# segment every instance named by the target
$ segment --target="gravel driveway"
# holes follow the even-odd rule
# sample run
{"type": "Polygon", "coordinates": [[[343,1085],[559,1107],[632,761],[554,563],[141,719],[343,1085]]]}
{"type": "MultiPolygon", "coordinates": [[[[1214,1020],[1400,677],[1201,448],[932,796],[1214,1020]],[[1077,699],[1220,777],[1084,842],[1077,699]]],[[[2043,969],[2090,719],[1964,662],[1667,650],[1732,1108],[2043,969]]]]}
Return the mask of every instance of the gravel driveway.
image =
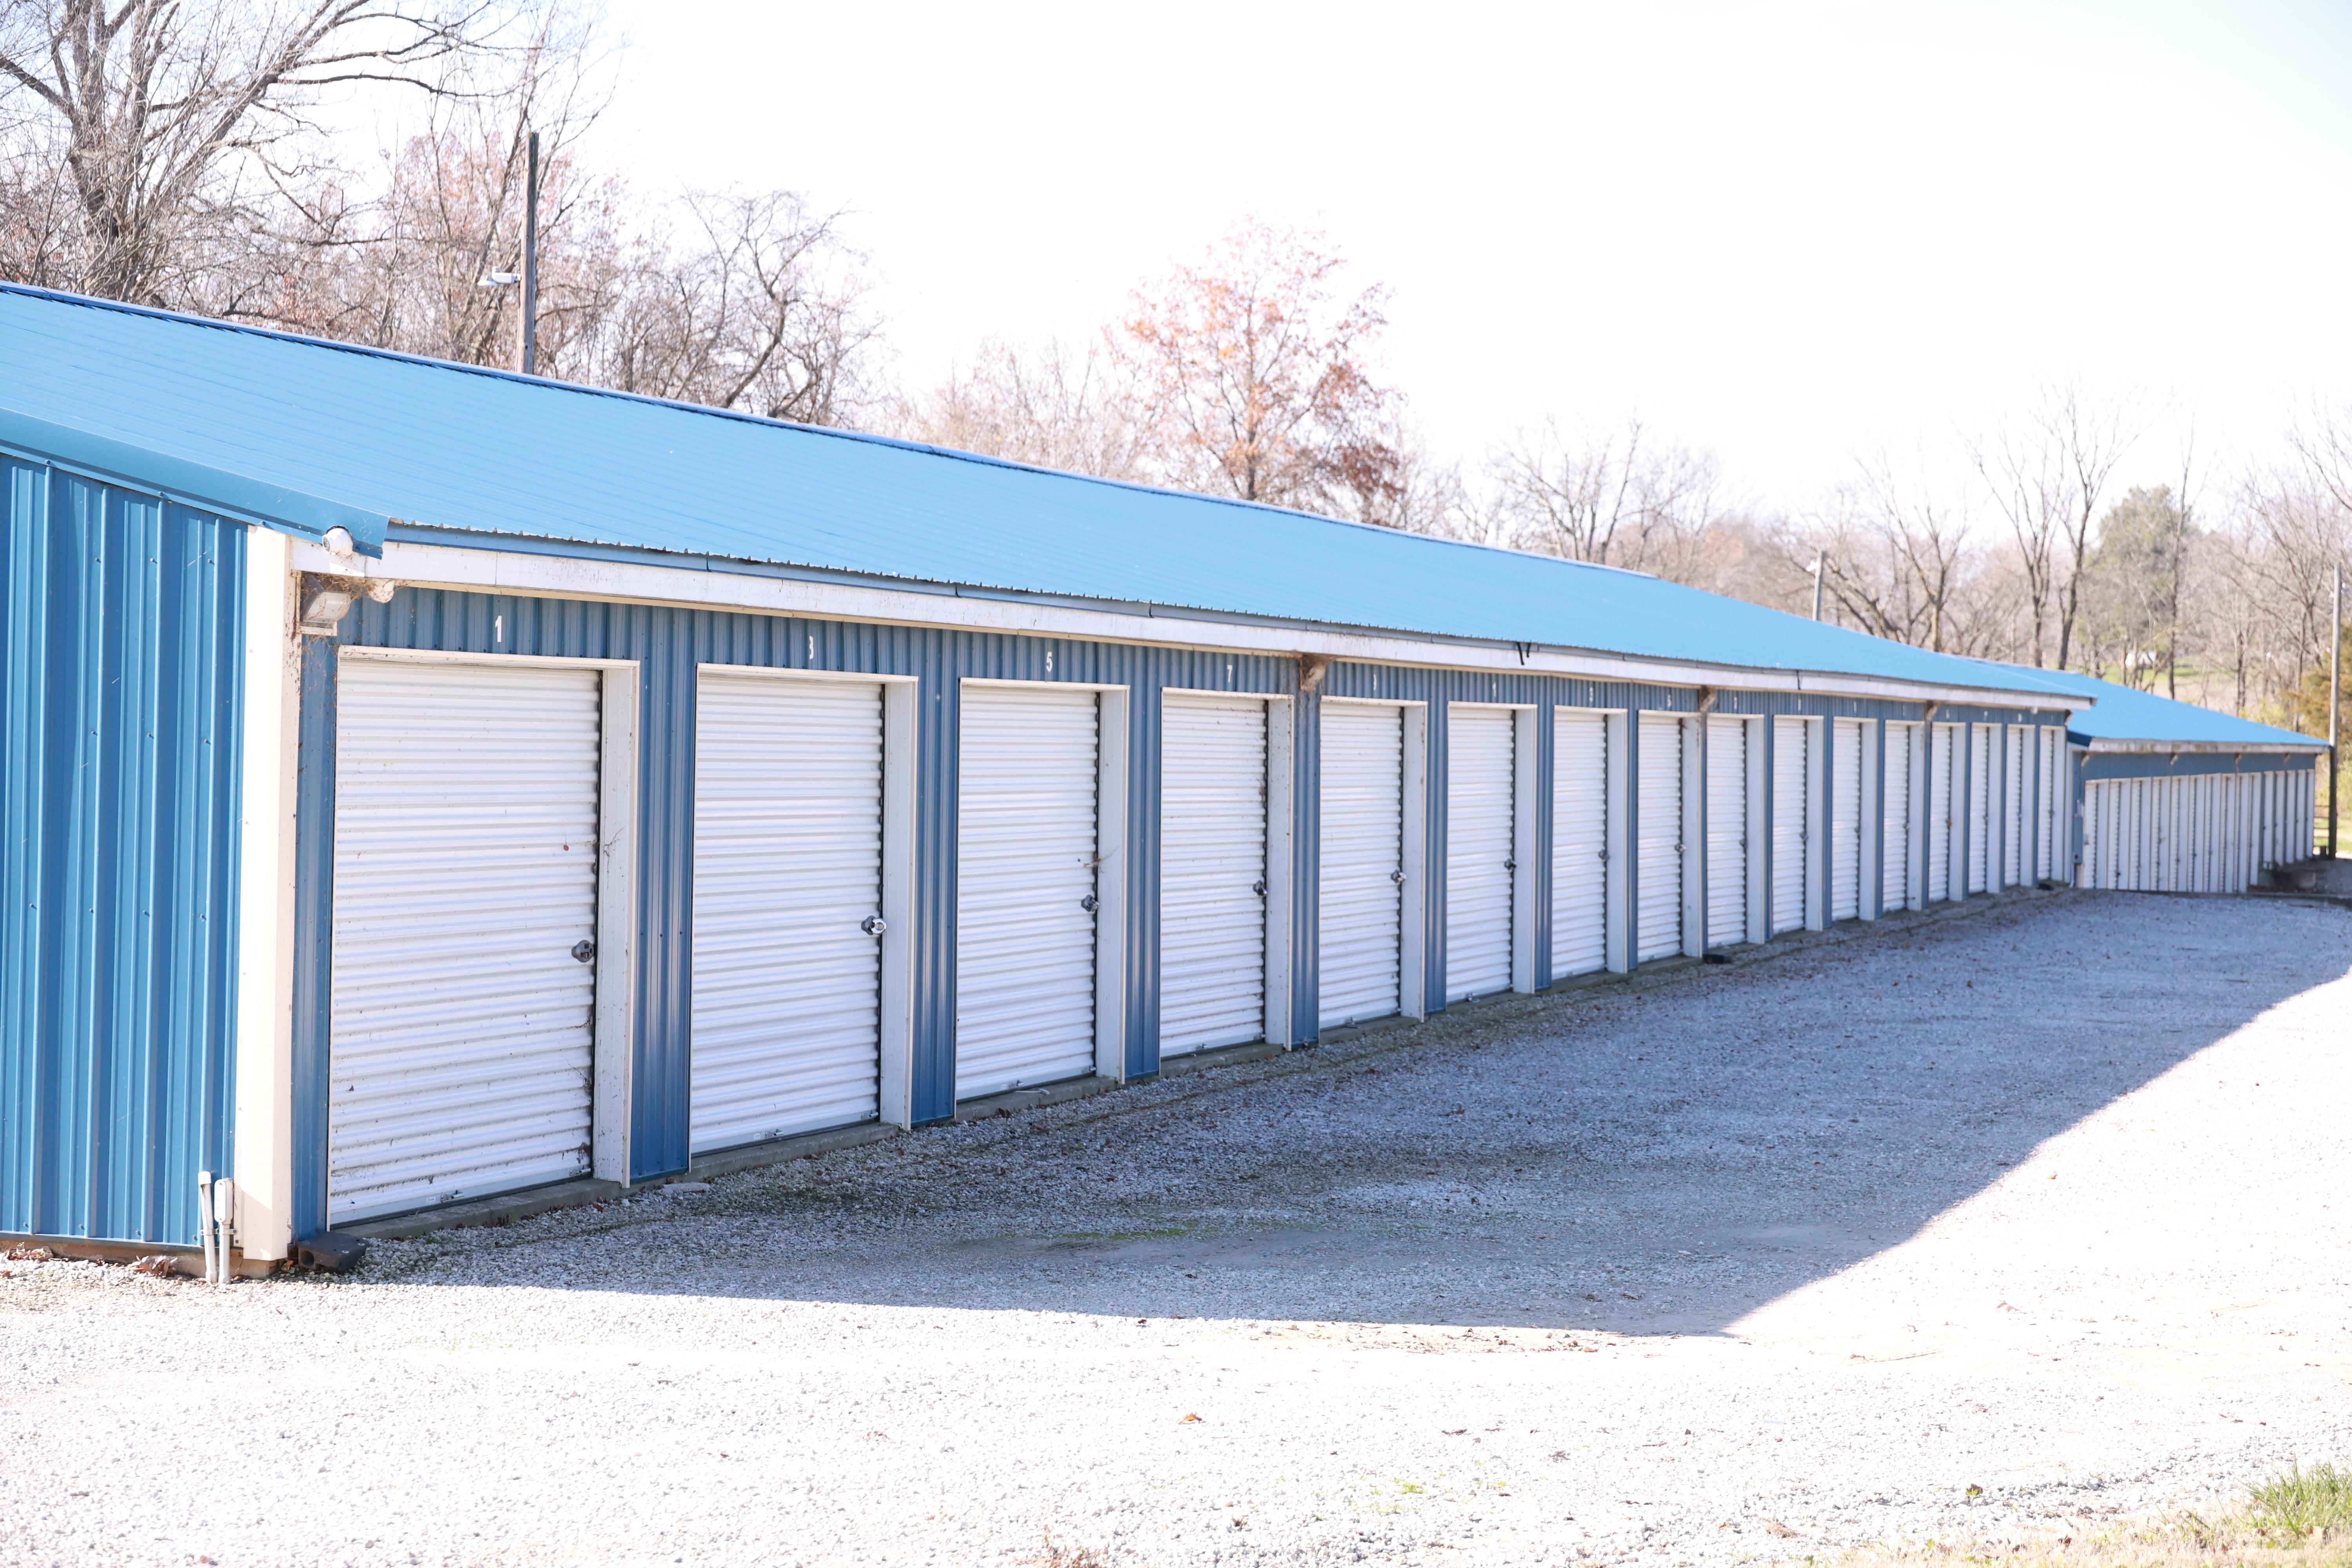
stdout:
{"type": "Polygon", "coordinates": [[[1110,1564],[1713,1563],[1798,1556],[1864,1540],[2061,1531],[2208,1497],[2294,1459],[2351,1458],[2352,913],[2254,900],[2067,892],[1649,980],[1469,1010],[1437,1024],[724,1179],[705,1194],[672,1194],[376,1249],[361,1277],[206,1287],[89,1264],[0,1264],[0,1562],[32,1563],[996,1563],[1097,1551],[1110,1564]]]}

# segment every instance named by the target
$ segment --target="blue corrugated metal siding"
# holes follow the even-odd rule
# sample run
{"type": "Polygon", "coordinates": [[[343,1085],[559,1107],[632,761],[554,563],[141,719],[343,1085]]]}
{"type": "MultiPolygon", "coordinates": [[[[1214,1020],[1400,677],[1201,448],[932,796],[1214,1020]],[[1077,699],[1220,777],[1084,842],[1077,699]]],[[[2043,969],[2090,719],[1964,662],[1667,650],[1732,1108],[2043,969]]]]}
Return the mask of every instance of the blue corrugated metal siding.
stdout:
{"type": "MultiPolygon", "coordinates": [[[[957,724],[961,679],[1048,680],[1130,687],[1127,1038],[1131,1075],[1157,1071],[1159,694],[1164,687],[1275,693],[1295,690],[1295,661],[1272,658],[696,610],[404,589],[386,606],[362,603],[346,621],[339,642],[312,641],[304,666],[298,898],[301,910],[297,1010],[298,1158],[322,1173],[332,832],[333,648],[341,645],[631,660],[640,662],[639,914],[631,1155],[634,1174],[650,1178],[688,1163],[694,729],[698,662],[908,676],[918,678],[914,1115],[920,1121],[952,1114],[957,724]]],[[[323,1225],[323,1174],[302,1184],[298,1229],[323,1225]]]]}
{"type": "Polygon", "coordinates": [[[194,1239],[196,1169],[228,1169],[245,528],[166,501],[1,458],[6,500],[0,555],[0,1231],[171,1244],[194,1239]]]}

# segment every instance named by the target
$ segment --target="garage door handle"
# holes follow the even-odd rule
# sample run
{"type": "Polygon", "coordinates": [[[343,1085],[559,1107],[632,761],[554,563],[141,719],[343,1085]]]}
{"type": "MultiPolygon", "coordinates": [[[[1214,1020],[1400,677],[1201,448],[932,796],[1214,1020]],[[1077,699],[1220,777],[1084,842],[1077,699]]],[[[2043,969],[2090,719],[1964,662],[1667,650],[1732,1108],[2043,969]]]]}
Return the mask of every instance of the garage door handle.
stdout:
{"type": "Polygon", "coordinates": [[[593,962],[596,953],[596,945],[593,940],[583,939],[575,943],[571,950],[571,956],[579,963],[585,963],[593,962]]]}
{"type": "Polygon", "coordinates": [[[1515,871],[1517,868],[1516,859],[1507,858],[1503,864],[1504,869],[1515,871]]]}
{"type": "Polygon", "coordinates": [[[860,923],[859,929],[866,934],[872,937],[879,937],[885,934],[887,929],[886,921],[877,913],[865,918],[860,923]]]}
{"type": "Polygon", "coordinates": [[[1079,900],[1082,910],[1090,913],[1095,912],[1098,907],[1098,899],[1095,894],[1089,893],[1079,900]]]}
{"type": "Polygon", "coordinates": [[[1262,897],[1267,893],[1267,882],[1263,879],[1259,879],[1253,883],[1253,892],[1256,895],[1262,897]]]}
{"type": "Polygon", "coordinates": [[[1391,879],[1394,885],[1402,887],[1405,884],[1406,879],[1405,873],[1400,869],[1391,872],[1391,879]]]}

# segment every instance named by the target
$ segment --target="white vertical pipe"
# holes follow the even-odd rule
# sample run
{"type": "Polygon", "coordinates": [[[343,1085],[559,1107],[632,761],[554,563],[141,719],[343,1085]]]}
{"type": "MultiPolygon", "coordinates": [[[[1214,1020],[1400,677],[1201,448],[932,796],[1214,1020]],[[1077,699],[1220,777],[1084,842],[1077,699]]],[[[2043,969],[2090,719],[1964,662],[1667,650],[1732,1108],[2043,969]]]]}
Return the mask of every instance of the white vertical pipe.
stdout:
{"type": "Polygon", "coordinates": [[[198,1172],[196,1180],[199,1218],[199,1237],[202,1247],[205,1281],[210,1284],[214,1279],[215,1271],[213,1210],[214,1195],[214,1181],[210,1171],[198,1172]]]}
{"type": "Polygon", "coordinates": [[[214,1216],[219,1229],[215,1249],[217,1262],[217,1283],[225,1285],[233,1279],[230,1249],[235,1205],[235,1182],[224,1176],[213,1184],[214,1216]]]}

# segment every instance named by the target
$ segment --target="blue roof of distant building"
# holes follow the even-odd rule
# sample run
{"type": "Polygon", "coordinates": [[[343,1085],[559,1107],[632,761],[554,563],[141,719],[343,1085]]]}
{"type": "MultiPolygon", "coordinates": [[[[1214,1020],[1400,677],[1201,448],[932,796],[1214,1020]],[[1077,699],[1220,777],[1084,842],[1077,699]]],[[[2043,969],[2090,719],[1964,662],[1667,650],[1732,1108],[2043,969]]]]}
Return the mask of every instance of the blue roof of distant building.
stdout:
{"type": "Polygon", "coordinates": [[[2294,732],[2073,671],[2000,666],[2057,691],[2091,698],[2095,706],[2075,710],[2067,726],[2072,738],[2085,742],[2101,740],[2220,746],[2325,748],[2326,742],[2294,732]]]}
{"type": "Polygon", "coordinates": [[[2041,684],[1999,666],[1934,653],[1623,571],[1366,526],[1267,506],[1092,479],[875,437],[788,424],[5,285],[0,299],[0,437],[66,459],[43,435],[85,440],[129,476],[204,495],[235,482],[278,497],[251,503],[257,516],[320,531],[339,518],[372,550],[389,519],[438,530],[650,551],[973,588],[1066,596],[1440,637],[1587,650],[1726,667],[1846,674],[1947,686],[2084,694],[2041,684]]]}

